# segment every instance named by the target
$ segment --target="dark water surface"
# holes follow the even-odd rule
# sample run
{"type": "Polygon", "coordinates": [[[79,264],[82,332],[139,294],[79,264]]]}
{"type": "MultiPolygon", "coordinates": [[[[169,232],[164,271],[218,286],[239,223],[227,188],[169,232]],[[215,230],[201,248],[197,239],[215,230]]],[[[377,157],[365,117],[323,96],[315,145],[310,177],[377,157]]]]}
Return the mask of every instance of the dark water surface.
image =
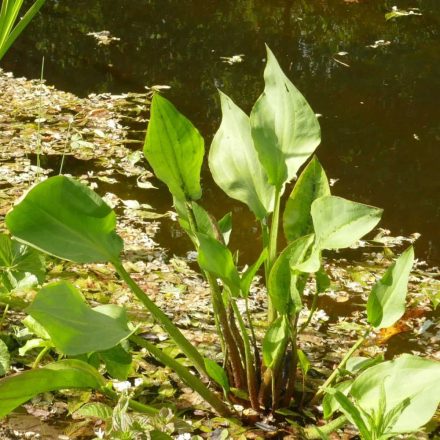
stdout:
{"type": "MultiPolygon", "coordinates": [[[[417,243],[417,254],[432,264],[440,264],[440,111],[440,0],[434,0],[193,0],[50,0],[4,60],[3,68],[31,78],[39,77],[41,58],[45,57],[45,77],[48,83],[83,96],[93,92],[143,92],[146,85],[165,84],[172,87],[165,94],[191,119],[204,135],[208,145],[219,123],[220,114],[216,88],[220,88],[247,112],[263,89],[264,42],[269,44],[288,75],[309,101],[316,113],[321,114],[322,142],[317,153],[329,176],[338,180],[333,190],[335,194],[386,209],[381,226],[391,229],[394,235],[419,232],[423,235],[417,243]],[[401,8],[418,7],[423,15],[406,17],[386,22],[384,15],[394,5],[401,8]],[[107,30],[120,39],[107,46],[99,46],[87,32],[107,30]],[[244,54],[242,63],[227,64],[220,58],[244,54]],[[378,39],[391,42],[376,48],[371,47],[378,39]]],[[[245,248],[246,253],[253,252],[254,242],[251,232],[254,225],[246,207],[234,203],[235,244],[245,248]]],[[[204,184],[206,205],[217,214],[223,214],[227,208],[225,198],[205,173],[204,184]]],[[[161,209],[168,209],[170,199],[165,191],[143,191],[142,198],[161,209]]],[[[173,229],[161,233],[162,243],[178,253],[182,245],[173,229]]],[[[128,195],[139,195],[133,182],[127,181],[122,191],[128,195]]]]}

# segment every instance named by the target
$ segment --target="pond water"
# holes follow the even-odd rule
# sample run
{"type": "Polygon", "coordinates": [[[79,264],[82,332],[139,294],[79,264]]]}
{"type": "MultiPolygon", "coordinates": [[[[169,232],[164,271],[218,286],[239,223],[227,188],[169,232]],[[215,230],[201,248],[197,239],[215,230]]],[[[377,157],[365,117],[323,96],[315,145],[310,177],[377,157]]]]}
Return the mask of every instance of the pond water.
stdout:
{"type": "MultiPolygon", "coordinates": [[[[45,56],[44,78],[58,88],[84,96],[89,93],[110,92],[145,91],[145,86],[159,84],[172,86],[165,94],[191,119],[204,135],[208,145],[219,123],[220,113],[216,88],[220,88],[247,112],[263,89],[264,43],[268,43],[286,72],[321,117],[322,143],[317,152],[329,176],[337,181],[332,191],[337,195],[385,208],[382,227],[391,229],[393,235],[423,234],[416,244],[417,255],[434,264],[440,263],[440,184],[439,173],[440,151],[439,101],[440,91],[440,0],[270,0],[64,0],[47,2],[42,11],[4,60],[3,67],[18,76],[39,77],[42,57],[45,56]],[[385,15],[395,4],[400,8],[418,7],[421,14],[385,21],[385,15]],[[105,30],[121,40],[100,46],[88,33],[105,30]],[[228,63],[223,57],[239,56],[236,62],[228,63]]],[[[234,244],[244,247],[246,254],[253,253],[255,244],[250,233],[254,225],[246,207],[237,203],[230,205],[204,172],[205,204],[219,215],[232,206],[236,231],[234,244]]],[[[159,190],[138,192],[134,182],[128,181],[121,191],[149,202],[161,210],[169,209],[170,199],[161,184],[159,190]]],[[[185,249],[187,243],[176,239],[177,232],[171,228],[160,235],[161,244],[178,253],[185,249]]]]}

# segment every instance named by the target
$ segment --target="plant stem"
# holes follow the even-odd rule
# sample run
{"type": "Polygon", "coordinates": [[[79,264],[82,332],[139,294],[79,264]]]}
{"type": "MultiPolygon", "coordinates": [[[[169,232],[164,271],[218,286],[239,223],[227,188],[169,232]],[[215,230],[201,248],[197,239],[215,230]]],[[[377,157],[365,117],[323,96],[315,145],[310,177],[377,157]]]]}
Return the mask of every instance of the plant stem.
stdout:
{"type": "Polygon", "coordinates": [[[46,346],[40,351],[32,365],[32,369],[33,369],[37,368],[40,362],[51,348],[53,347],[49,346],[46,346]]]}
{"type": "Polygon", "coordinates": [[[310,323],[315,312],[317,308],[317,306],[319,294],[318,290],[316,290],[313,297],[310,312],[308,316],[306,321],[303,323],[298,331],[298,333],[302,333],[307,327],[310,323]]]}
{"type": "MultiPolygon", "coordinates": [[[[281,192],[280,188],[277,188],[275,194],[275,202],[270,229],[269,237],[268,250],[268,271],[266,281],[266,286],[268,282],[268,277],[273,264],[274,264],[277,254],[277,244],[278,236],[279,220],[281,197],[281,192]]],[[[269,324],[273,322],[277,317],[277,313],[273,306],[271,299],[270,299],[269,294],[267,298],[268,304],[268,320],[269,324]]]]}
{"type": "Polygon", "coordinates": [[[150,312],[152,315],[167,332],[168,334],[193,364],[200,374],[208,377],[205,367],[202,355],[198,351],[165,314],[148,296],[136,283],[127,272],[120,261],[114,261],[112,263],[120,277],[125,281],[135,295],[150,312]]]}
{"type": "MultiPolygon", "coordinates": [[[[159,412],[159,410],[155,408],[148,405],[143,404],[133,399],[129,399],[128,405],[131,409],[135,411],[153,416],[157,415],[159,412]]],[[[116,392],[111,389],[107,387],[101,387],[100,392],[109,398],[113,400],[118,400],[119,396],[116,392]]]]}
{"type": "Polygon", "coordinates": [[[353,354],[364,342],[368,336],[371,330],[367,329],[363,336],[360,337],[345,355],[336,368],[324,383],[325,384],[321,385],[315,395],[311,401],[311,403],[315,403],[317,399],[323,395],[325,391],[325,389],[332,385],[333,381],[336,379],[340,372],[340,371],[346,364],[349,359],[353,354]]]}
{"type": "Polygon", "coordinates": [[[231,299],[231,304],[238,321],[239,326],[242,334],[243,343],[244,343],[245,356],[246,372],[248,392],[252,407],[255,410],[259,410],[256,375],[254,360],[252,355],[251,348],[250,340],[243,320],[241,316],[240,312],[234,299],[231,299]]]}
{"type": "Polygon", "coordinates": [[[302,432],[305,438],[309,440],[317,440],[322,438],[320,432],[326,435],[330,434],[338,429],[344,425],[347,421],[346,415],[343,415],[330,422],[325,425],[317,427],[318,426],[309,426],[303,429],[302,432]]]}
{"type": "MultiPolygon", "coordinates": [[[[222,346],[224,356],[228,351],[233,374],[234,384],[237,388],[242,388],[245,383],[245,375],[240,355],[229,324],[227,315],[220,289],[216,279],[213,275],[205,271],[203,271],[210,287],[211,296],[217,329],[219,335],[223,342],[222,346]]],[[[196,234],[198,230],[196,220],[191,206],[189,202],[185,202],[185,208],[191,233],[194,237],[193,241],[197,251],[198,246],[196,238],[196,234]]]]}
{"type": "Polygon", "coordinates": [[[205,401],[211,405],[218,414],[224,417],[227,417],[231,415],[231,411],[222,400],[205,385],[198,377],[193,375],[186,367],[176,360],[167,355],[153,344],[138,336],[134,335],[129,338],[138,345],[145,348],[157,359],[176,373],[184,383],[199,394],[205,401]]]}

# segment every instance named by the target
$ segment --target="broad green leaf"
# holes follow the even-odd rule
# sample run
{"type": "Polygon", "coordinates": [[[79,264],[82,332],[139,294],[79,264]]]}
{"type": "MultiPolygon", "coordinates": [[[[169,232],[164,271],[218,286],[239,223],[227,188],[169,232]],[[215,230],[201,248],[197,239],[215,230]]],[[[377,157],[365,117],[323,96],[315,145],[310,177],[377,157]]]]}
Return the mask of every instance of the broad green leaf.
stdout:
{"type": "Polygon", "coordinates": [[[225,370],[213,360],[206,358],[204,358],[205,367],[208,374],[213,380],[223,388],[226,393],[228,393],[230,389],[230,385],[229,382],[228,377],[225,370]]]}
{"type": "Polygon", "coordinates": [[[287,246],[281,253],[275,261],[270,272],[268,284],[268,291],[274,307],[281,314],[289,313],[292,303],[292,281],[296,284],[296,277],[292,277],[291,266],[295,266],[302,262],[305,258],[308,250],[313,242],[314,237],[313,233],[294,241],[287,246]]]}
{"type": "Polygon", "coordinates": [[[77,410],[74,413],[75,416],[95,418],[105,421],[111,420],[113,413],[113,409],[107,405],[99,402],[94,403],[87,403],[82,406],[77,410]]]}
{"type": "Polygon", "coordinates": [[[266,171],[271,184],[281,189],[284,183],[294,178],[299,170],[320,143],[320,127],[315,114],[303,96],[294,86],[281,69],[274,55],[267,46],[267,63],[264,73],[265,87],[264,91],[255,104],[250,117],[252,138],[261,163],[266,171]]]}
{"type": "Polygon", "coordinates": [[[345,370],[353,374],[356,374],[372,366],[380,363],[384,361],[384,356],[381,354],[373,358],[364,357],[360,356],[353,356],[349,358],[345,366],[345,370]]]}
{"type": "Polygon", "coordinates": [[[408,280],[414,259],[414,250],[410,246],[387,270],[383,276],[374,286],[369,296],[367,306],[368,322],[376,328],[383,328],[392,326],[396,321],[402,317],[405,311],[405,302],[407,291],[408,280]]]}
{"type": "Polygon", "coordinates": [[[196,234],[199,241],[198,256],[198,262],[201,268],[211,273],[222,280],[222,282],[228,286],[234,296],[240,295],[240,278],[231,253],[227,247],[215,239],[204,234],[196,234]]]}
{"type": "Polygon", "coordinates": [[[356,378],[351,389],[351,394],[357,401],[360,407],[368,413],[377,411],[382,387],[384,388],[388,410],[394,408],[406,399],[411,399],[409,404],[389,429],[391,432],[402,433],[415,431],[429,421],[434,414],[440,401],[440,362],[422,358],[407,354],[405,354],[395,360],[384,362],[367,369],[356,378]]]}
{"type": "Polygon", "coordinates": [[[230,197],[245,203],[259,220],[265,217],[273,210],[275,192],[274,187],[269,184],[266,173],[259,161],[252,139],[249,118],[230,98],[220,92],[222,112],[222,122],[212,142],[209,154],[209,166],[214,180],[219,187],[230,197]]]}
{"type": "Polygon", "coordinates": [[[2,376],[6,375],[9,370],[10,366],[10,356],[8,348],[6,344],[0,338],[0,376],[2,376]]]}
{"type": "Polygon", "coordinates": [[[309,360],[306,355],[302,350],[298,349],[297,352],[298,359],[300,368],[303,374],[303,376],[306,376],[307,375],[311,365],[309,360]]]}
{"type": "Polygon", "coordinates": [[[31,248],[11,238],[5,234],[0,234],[0,280],[7,289],[9,291],[21,286],[23,281],[33,276],[33,284],[39,283],[43,282],[45,275],[45,264],[43,255],[31,248]]]}
{"type": "Polygon", "coordinates": [[[53,343],[62,353],[69,355],[76,355],[89,352],[106,350],[115,346],[132,333],[127,326],[128,321],[124,309],[114,305],[107,305],[99,306],[93,309],[88,306],[79,292],[75,287],[65,282],[59,282],[48,285],[39,291],[31,305],[27,308],[27,312],[43,326],[50,336],[53,343]]]}
{"type": "Polygon", "coordinates": [[[312,204],[311,211],[316,239],[316,247],[320,249],[338,249],[348,247],[352,245],[375,227],[380,220],[383,210],[375,207],[354,202],[335,196],[325,196],[315,200],[312,204]]]}
{"type": "Polygon", "coordinates": [[[313,232],[313,225],[311,213],[311,206],[314,200],[323,196],[330,195],[330,188],[326,174],[315,155],[301,174],[296,183],[294,188],[287,201],[283,217],[284,233],[288,241],[292,241],[302,236],[309,234],[313,232]]]}
{"type": "Polygon", "coordinates": [[[132,357],[120,344],[105,351],[98,352],[100,356],[104,362],[108,373],[111,377],[122,381],[126,380],[132,368],[132,357]]]}
{"type": "Polygon", "coordinates": [[[14,236],[21,241],[45,252],[60,258],[80,263],[105,262],[118,260],[123,247],[122,239],[115,232],[116,220],[115,213],[99,196],[84,184],[64,176],[54,176],[40,183],[31,189],[24,198],[6,217],[6,225],[14,236]]]}
{"type": "Polygon", "coordinates": [[[156,93],[153,98],[150,111],[150,120],[148,125],[144,148],[144,154],[153,169],[156,176],[165,183],[173,196],[179,199],[196,200],[201,197],[200,175],[204,152],[204,140],[198,131],[189,120],[185,117],[166,99],[156,93]]]}
{"type": "Polygon", "coordinates": [[[346,416],[358,429],[360,432],[362,440],[370,440],[371,438],[370,432],[366,425],[361,413],[357,407],[340,391],[336,389],[327,389],[326,392],[332,395],[336,399],[340,406],[340,409],[346,416]]]}
{"type": "Polygon", "coordinates": [[[263,357],[264,365],[268,368],[272,368],[280,359],[284,353],[289,340],[290,333],[289,332],[289,327],[287,315],[282,315],[272,322],[264,337],[262,345],[263,357]]]}
{"type": "Polygon", "coordinates": [[[315,273],[316,288],[318,293],[322,293],[326,291],[330,286],[331,285],[331,281],[325,270],[323,266],[321,266],[319,270],[315,273]]]}
{"type": "Polygon", "coordinates": [[[252,282],[256,274],[261,266],[267,258],[268,254],[267,248],[264,248],[262,252],[256,262],[249,267],[242,275],[240,283],[243,297],[248,297],[249,293],[252,282]]]}
{"type": "Polygon", "coordinates": [[[18,406],[26,402],[38,394],[62,389],[79,388],[86,388],[99,389],[105,385],[105,380],[93,367],[81,361],[72,359],[70,360],[64,360],[47,365],[43,368],[30,370],[4,378],[0,382],[0,418],[5,416],[18,406]]]}

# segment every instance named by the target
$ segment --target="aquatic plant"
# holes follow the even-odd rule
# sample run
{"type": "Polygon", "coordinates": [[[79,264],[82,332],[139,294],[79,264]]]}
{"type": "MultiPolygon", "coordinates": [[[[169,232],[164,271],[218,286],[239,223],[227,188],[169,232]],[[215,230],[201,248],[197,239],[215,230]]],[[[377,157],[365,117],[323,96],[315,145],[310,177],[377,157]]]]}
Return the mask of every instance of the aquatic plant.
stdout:
{"type": "MultiPolygon", "coordinates": [[[[141,335],[129,321],[123,308],[112,305],[90,308],[76,288],[65,282],[52,283],[40,290],[27,310],[31,318],[27,326],[41,325],[40,338],[65,356],[77,358],[59,361],[0,381],[0,417],[38,393],[63,388],[95,388],[110,397],[115,397],[89,355],[95,354],[111,376],[124,378],[132,359],[123,346],[125,340],[144,348],[160,362],[170,368],[222,416],[234,414],[233,402],[250,407],[259,414],[316,403],[324,396],[324,415],[329,419],[336,411],[344,414],[324,426],[305,428],[302,433],[309,438],[323,437],[348,421],[357,425],[364,439],[375,439],[419,429],[433,416],[439,401],[440,366],[438,362],[407,355],[388,362],[377,359],[359,359],[353,364],[353,355],[373,331],[391,326],[404,315],[408,281],[414,258],[413,248],[409,247],[387,270],[370,292],[366,308],[368,321],[361,336],[313,396],[296,393],[297,373],[301,369],[304,379],[311,365],[306,353],[298,349],[298,337],[309,325],[316,311],[317,297],[330,285],[323,263],[323,251],[351,247],[378,224],[383,210],[332,195],[324,170],[316,157],[312,157],[299,176],[282,214],[281,199],[288,183],[294,180],[320,143],[320,127],[315,115],[305,99],[284,74],[272,52],[268,49],[264,91],[248,116],[227,96],[220,92],[223,119],[210,148],[209,165],[213,178],[227,195],[246,204],[261,226],[262,252],[246,270],[239,270],[237,258],[227,246],[232,227],[231,213],[218,221],[200,205],[202,191],[200,176],[204,152],[204,141],[197,129],[167,100],[157,93],[153,98],[144,152],[157,177],[165,183],[173,196],[180,223],[197,249],[199,266],[209,285],[215,321],[223,355],[222,365],[204,356],[168,317],[132,279],[122,263],[123,240],[115,231],[116,214],[97,194],[84,184],[65,176],[52,177],[33,187],[6,217],[6,225],[16,240],[53,256],[78,263],[111,263],[120,277],[178,347],[198,374],[141,335]],[[263,265],[267,295],[267,327],[263,338],[258,340],[249,303],[250,285],[263,265]],[[304,289],[309,282],[316,284],[312,304],[306,321],[300,322],[299,315],[304,308],[304,289]],[[414,379],[415,387],[396,387],[409,376],[414,379]],[[279,252],[281,222],[287,246],[279,252]],[[208,386],[205,379],[213,379],[222,395],[208,386]],[[346,380],[343,373],[351,370],[351,378],[346,380]]],[[[156,408],[129,399],[127,406],[151,415],[157,414],[156,408]]]]}
{"type": "Polygon", "coordinates": [[[2,3],[0,13],[0,61],[14,42],[34,17],[44,4],[46,0],[36,0],[21,18],[16,22],[23,5],[23,0],[2,0],[2,3]]]}

